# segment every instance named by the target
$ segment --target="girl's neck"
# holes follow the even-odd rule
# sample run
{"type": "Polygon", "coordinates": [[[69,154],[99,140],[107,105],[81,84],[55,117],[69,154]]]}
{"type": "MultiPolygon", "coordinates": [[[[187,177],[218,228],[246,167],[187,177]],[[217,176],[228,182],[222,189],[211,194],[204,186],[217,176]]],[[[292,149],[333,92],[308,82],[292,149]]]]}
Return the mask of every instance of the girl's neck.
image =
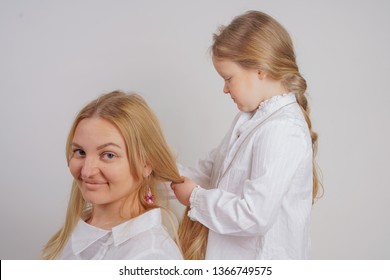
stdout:
{"type": "Polygon", "coordinates": [[[264,96],[264,100],[261,101],[264,101],[270,99],[275,96],[283,95],[284,94],[288,93],[288,91],[283,85],[281,81],[279,80],[268,79],[266,85],[266,90],[267,94],[264,96]]]}

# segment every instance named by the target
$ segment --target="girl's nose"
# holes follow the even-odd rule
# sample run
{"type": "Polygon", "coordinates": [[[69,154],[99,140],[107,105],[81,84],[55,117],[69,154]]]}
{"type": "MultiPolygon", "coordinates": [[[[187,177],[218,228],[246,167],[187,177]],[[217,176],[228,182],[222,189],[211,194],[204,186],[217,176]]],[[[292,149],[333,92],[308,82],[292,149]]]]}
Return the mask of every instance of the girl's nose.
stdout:
{"type": "Polygon", "coordinates": [[[98,174],[99,172],[99,170],[98,165],[96,160],[91,158],[86,158],[82,166],[81,173],[81,177],[84,178],[88,178],[93,177],[93,176],[98,174]]]}
{"type": "Polygon", "coordinates": [[[224,85],[223,91],[226,95],[227,94],[229,93],[229,89],[226,83],[224,85]]]}

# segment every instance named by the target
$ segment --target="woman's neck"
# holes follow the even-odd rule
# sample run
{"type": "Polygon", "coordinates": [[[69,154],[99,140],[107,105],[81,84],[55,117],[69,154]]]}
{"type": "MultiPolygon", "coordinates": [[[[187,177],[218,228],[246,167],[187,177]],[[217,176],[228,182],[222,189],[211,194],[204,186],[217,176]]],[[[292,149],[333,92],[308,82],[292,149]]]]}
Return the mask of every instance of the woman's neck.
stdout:
{"type": "Polygon", "coordinates": [[[111,230],[114,227],[122,223],[127,220],[129,220],[124,217],[120,217],[119,213],[112,213],[99,209],[101,207],[94,207],[90,217],[86,222],[91,225],[95,227],[107,230],[111,230]]]}
{"type": "Polygon", "coordinates": [[[92,213],[90,217],[86,222],[91,225],[101,229],[110,230],[114,227],[130,219],[138,216],[145,211],[140,203],[133,203],[136,201],[131,201],[127,200],[127,201],[122,202],[115,205],[110,204],[108,205],[93,205],[92,213]]]}

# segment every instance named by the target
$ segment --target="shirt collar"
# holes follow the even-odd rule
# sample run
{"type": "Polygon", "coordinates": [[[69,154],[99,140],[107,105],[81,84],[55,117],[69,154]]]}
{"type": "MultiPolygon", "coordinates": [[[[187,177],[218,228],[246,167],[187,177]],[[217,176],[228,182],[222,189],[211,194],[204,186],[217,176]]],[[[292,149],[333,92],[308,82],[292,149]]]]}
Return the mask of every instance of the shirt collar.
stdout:
{"type": "Polygon", "coordinates": [[[280,95],[274,96],[260,103],[260,104],[256,112],[254,117],[256,118],[260,117],[265,117],[271,114],[276,111],[282,107],[291,103],[295,103],[296,101],[296,97],[294,93],[293,92],[289,92],[282,95],[280,95]]]}
{"type": "Polygon", "coordinates": [[[274,96],[260,103],[258,109],[253,112],[243,113],[245,114],[244,118],[249,119],[244,122],[238,129],[237,133],[240,135],[248,129],[254,125],[262,121],[275,112],[284,106],[292,103],[296,103],[296,98],[294,93],[292,92],[281,95],[274,96]]]}
{"type": "Polygon", "coordinates": [[[161,210],[157,208],[148,211],[115,227],[110,230],[104,230],[90,225],[80,219],[73,232],[71,238],[72,249],[74,254],[78,254],[86,249],[94,243],[108,234],[112,234],[114,246],[117,246],[133,237],[154,227],[162,224],[161,214],[161,210]]]}

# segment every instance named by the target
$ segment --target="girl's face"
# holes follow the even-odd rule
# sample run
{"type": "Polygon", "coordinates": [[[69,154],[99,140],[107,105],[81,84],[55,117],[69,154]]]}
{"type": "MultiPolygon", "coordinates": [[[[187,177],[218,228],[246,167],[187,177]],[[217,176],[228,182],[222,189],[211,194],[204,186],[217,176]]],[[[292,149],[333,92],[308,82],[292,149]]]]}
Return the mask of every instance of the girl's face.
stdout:
{"type": "Polygon", "coordinates": [[[69,169],[74,178],[78,183],[81,192],[84,199],[94,205],[115,206],[120,207],[125,199],[136,189],[137,181],[133,176],[130,168],[125,141],[122,135],[115,125],[101,118],[88,118],[81,121],[76,128],[72,143],[72,154],[69,163],[69,169]]]}
{"type": "Polygon", "coordinates": [[[256,110],[265,97],[263,93],[262,78],[259,70],[243,68],[238,64],[229,60],[224,60],[213,58],[213,63],[216,70],[225,81],[223,90],[225,94],[230,94],[231,97],[236,104],[239,110],[245,112],[250,112],[256,110]]]}

